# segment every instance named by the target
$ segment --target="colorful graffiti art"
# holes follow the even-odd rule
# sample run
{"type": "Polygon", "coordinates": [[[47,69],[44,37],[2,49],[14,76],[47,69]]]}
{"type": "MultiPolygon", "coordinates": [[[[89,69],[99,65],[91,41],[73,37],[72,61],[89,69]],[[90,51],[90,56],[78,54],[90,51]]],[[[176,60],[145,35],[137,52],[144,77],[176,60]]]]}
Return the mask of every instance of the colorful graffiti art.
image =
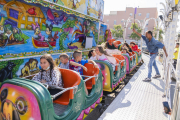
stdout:
{"type": "Polygon", "coordinates": [[[2,86],[0,91],[1,93],[1,100],[0,98],[1,109],[0,114],[1,112],[0,119],[3,120],[31,120],[29,119],[37,120],[41,120],[41,116],[40,111],[38,106],[39,106],[35,96],[29,91],[27,89],[17,86],[9,84],[6,84],[2,86]],[[24,115],[25,113],[25,117],[24,115]]]}
{"type": "Polygon", "coordinates": [[[103,19],[104,4],[104,0],[55,0],[51,2],[54,2],[62,6],[66,6],[67,7],[75,10],[84,14],[89,15],[92,17],[99,19],[102,21],[103,19]]]}
{"type": "MultiPolygon", "coordinates": [[[[23,0],[1,0],[0,3],[0,51],[1,49],[0,55],[9,54],[7,53],[14,54],[24,53],[31,52],[37,52],[53,50],[54,52],[55,50],[74,49],[83,48],[85,44],[86,36],[93,36],[93,46],[96,46],[98,39],[98,34],[99,22],[92,21],[87,19],[76,16],[73,14],[68,14],[63,11],[59,10],[52,9],[48,7],[45,7],[41,5],[33,3],[29,4],[23,0]]],[[[76,3],[78,7],[78,0],[76,3]]],[[[65,4],[63,0],[61,1],[65,4]]],[[[59,1],[57,0],[57,2],[61,2],[59,1]]]]}

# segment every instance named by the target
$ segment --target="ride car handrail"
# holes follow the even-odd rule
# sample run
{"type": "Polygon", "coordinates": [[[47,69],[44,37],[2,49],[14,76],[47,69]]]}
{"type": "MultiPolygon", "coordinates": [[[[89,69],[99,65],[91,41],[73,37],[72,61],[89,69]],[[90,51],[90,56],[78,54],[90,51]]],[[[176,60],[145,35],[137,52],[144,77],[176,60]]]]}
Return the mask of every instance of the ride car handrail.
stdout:
{"type": "Polygon", "coordinates": [[[65,92],[69,90],[72,90],[73,88],[73,93],[74,95],[77,91],[78,87],[78,85],[77,85],[73,87],[64,88],[58,87],[56,85],[55,89],[58,89],[63,90],[58,93],[54,95],[50,95],[52,96],[50,97],[54,99],[65,92]]]}
{"type": "Polygon", "coordinates": [[[92,76],[80,75],[83,77],[89,77],[86,79],[82,81],[86,82],[92,78],[96,77],[94,78],[96,78],[95,81],[97,81],[98,77],[98,75],[92,76]]]}

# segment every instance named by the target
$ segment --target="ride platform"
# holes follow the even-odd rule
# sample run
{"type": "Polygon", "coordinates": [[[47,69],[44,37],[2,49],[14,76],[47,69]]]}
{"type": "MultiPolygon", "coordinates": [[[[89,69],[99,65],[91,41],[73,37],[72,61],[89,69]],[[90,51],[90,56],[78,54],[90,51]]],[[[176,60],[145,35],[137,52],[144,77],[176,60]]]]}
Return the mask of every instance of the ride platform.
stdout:
{"type": "MultiPolygon", "coordinates": [[[[166,100],[166,99],[161,96],[163,96],[164,88],[164,82],[162,78],[154,79],[153,78],[151,82],[143,82],[142,80],[146,78],[148,74],[148,70],[149,56],[144,54],[142,56],[144,63],[134,75],[123,89],[100,117],[98,120],[167,120],[168,116],[164,113],[163,109],[163,105],[162,102],[166,100]]],[[[156,63],[157,63],[159,70],[161,73],[163,67],[161,63],[157,61],[156,63]]],[[[153,67],[152,72],[152,76],[156,75],[155,74],[155,70],[153,67]]]]}

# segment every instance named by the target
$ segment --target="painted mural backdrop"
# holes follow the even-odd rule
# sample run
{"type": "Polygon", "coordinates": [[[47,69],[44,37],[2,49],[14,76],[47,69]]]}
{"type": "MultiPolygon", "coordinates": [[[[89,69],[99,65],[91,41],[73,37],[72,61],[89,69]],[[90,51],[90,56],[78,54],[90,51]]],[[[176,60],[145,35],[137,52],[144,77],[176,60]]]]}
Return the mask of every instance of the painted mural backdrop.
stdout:
{"type": "Polygon", "coordinates": [[[47,7],[42,6],[38,4],[24,2],[23,0],[1,0],[0,3],[0,55],[6,54],[8,53],[15,54],[33,52],[37,52],[53,50],[75,49],[84,47],[85,39],[86,36],[93,36],[93,46],[96,46],[96,42],[98,41],[98,31],[99,23],[97,22],[78,17],[72,14],[67,14],[63,11],[51,9],[47,7]]]}
{"type": "MultiPolygon", "coordinates": [[[[27,79],[31,79],[32,78],[31,76],[35,74],[39,72],[41,68],[40,65],[40,57],[33,57],[35,58],[18,59],[17,60],[3,61],[0,62],[0,83],[1,83],[6,80],[9,79],[15,78],[18,77],[27,77],[27,79]],[[28,77],[26,76],[30,76],[31,77],[28,77]]],[[[53,58],[56,65],[57,66],[61,65],[59,57],[60,54],[55,54],[57,55],[52,55],[53,58]]],[[[86,52],[82,52],[83,56],[83,59],[88,59],[88,51],[86,52]]],[[[72,54],[74,53],[67,53],[70,59],[74,59],[72,54]]]]}
{"type": "Polygon", "coordinates": [[[97,44],[100,44],[104,42],[105,42],[105,33],[107,29],[107,25],[101,24],[100,27],[100,31],[99,38],[98,42],[100,42],[97,44]]]}
{"type": "Polygon", "coordinates": [[[65,6],[69,8],[73,9],[82,13],[85,14],[92,16],[92,17],[100,19],[102,21],[103,21],[104,5],[104,0],[49,0],[56,3],[62,6],[65,6]]]}

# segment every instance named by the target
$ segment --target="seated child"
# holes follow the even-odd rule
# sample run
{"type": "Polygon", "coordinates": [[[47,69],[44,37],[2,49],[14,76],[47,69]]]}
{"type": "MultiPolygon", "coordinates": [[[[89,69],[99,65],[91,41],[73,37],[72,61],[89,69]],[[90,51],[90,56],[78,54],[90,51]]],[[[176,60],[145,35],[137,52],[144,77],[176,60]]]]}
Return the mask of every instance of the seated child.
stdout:
{"type": "MultiPolygon", "coordinates": [[[[73,70],[74,70],[80,73],[80,75],[83,75],[83,67],[86,63],[91,63],[97,68],[98,67],[96,63],[92,60],[82,60],[82,52],[80,51],[74,51],[73,55],[74,59],[72,60],[70,60],[70,62],[74,62],[82,65],[82,66],[72,65],[74,64],[71,65],[70,63],[70,69],[73,70]]],[[[85,91],[88,96],[88,92],[86,87],[84,84],[85,88],[85,91]]]]}
{"type": "Polygon", "coordinates": [[[132,50],[128,44],[126,43],[124,43],[122,47],[123,50],[124,48],[127,49],[128,53],[131,52],[132,52],[132,50]]]}
{"type": "Polygon", "coordinates": [[[128,49],[123,48],[125,49],[122,49],[122,53],[128,56],[129,56],[129,54],[127,50],[128,49]]]}
{"type": "Polygon", "coordinates": [[[104,51],[104,48],[100,45],[99,44],[96,48],[96,54],[98,55],[97,60],[107,61],[107,62],[111,63],[112,67],[113,67],[113,71],[115,71],[115,67],[117,63],[116,64],[116,59],[112,56],[107,53],[105,49],[104,51]]]}
{"type": "Polygon", "coordinates": [[[136,42],[132,42],[129,44],[133,47],[131,47],[133,51],[137,51],[138,50],[138,46],[134,43],[136,42]]]}
{"type": "Polygon", "coordinates": [[[69,66],[72,65],[82,67],[86,72],[87,70],[88,69],[84,66],[75,62],[71,61],[69,61],[69,56],[65,53],[63,53],[59,56],[60,60],[61,63],[59,67],[65,69],[69,69],[69,66]]]}
{"type": "Polygon", "coordinates": [[[89,59],[92,60],[97,60],[97,58],[95,50],[93,49],[94,50],[90,50],[88,54],[89,59]]]}
{"type": "Polygon", "coordinates": [[[92,60],[82,60],[82,52],[80,51],[74,51],[73,55],[74,59],[69,61],[71,62],[69,63],[74,62],[80,64],[81,64],[81,66],[73,65],[75,64],[70,64],[70,69],[73,70],[74,70],[80,73],[80,75],[83,75],[83,66],[87,63],[91,63],[96,67],[98,67],[96,63],[92,60]]]}
{"type": "MultiPolygon", "coordinates": [[[[54,86],[63,87],[63,84],[60,71],[56,68],[54,63],[53,59],[50,54],[47,54],[43,55],[40,59],[40,64],[41,68],[40,72],[35,75],[32,80],[38,81],[39,82],[44,83],[50,86],[54,86]]],[[[49,89],[50,94],[53,95],[56,93],[58,93],[51,89],[49,89]]]]}

